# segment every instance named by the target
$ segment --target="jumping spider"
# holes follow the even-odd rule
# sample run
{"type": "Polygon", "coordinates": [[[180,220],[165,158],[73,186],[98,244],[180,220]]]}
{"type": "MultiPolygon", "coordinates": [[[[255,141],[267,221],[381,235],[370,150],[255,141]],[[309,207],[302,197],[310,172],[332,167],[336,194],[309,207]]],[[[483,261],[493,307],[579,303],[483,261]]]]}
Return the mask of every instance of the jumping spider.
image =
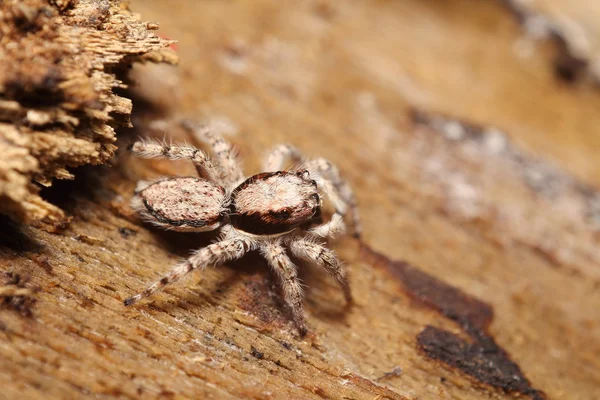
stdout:
{"type": "Polygon", "coordinates": [[[171,160],[184,159],[193,162],[200,177],[173,177],[160,179],[152,182],[139,181],[131,205],[144,219],[162,228],[179,231],[196,232],[220,230],[221,237],[219,241],[199,250],[141,293],[124,300],[126,307],[149,296],[188,273],[194,270],[240,258],[248,251],[258,249],[280,279],[286,303],[291,309],[294,321],[301,334],[307,331],[302,303],[302,287],[297,275],[297,269],[286,253],[286,247],[295,257],[315,263],[330,273],[342,288],[346,301],[351,304],[352,298],[345,269],[333,252],[318,242],[345,231],[344,217],[349,209],[352,216],[352,232],[357,238],[360,233],[360,224],[354,195],[347,182],[340,177],[338,169],[325,159],[305,160],[296,148],[289,145],[278,145],[267,155],[262,173],[245,178],[231,145],[220,136],[205,127],[186,121],[182,125],[211,147],[215,155],[216,164],[203,151],[187,145],[170,145],[148,140],[135,142],[130,149],[137,155],[144,158],[164,157],[171,160]],[[322,223],[321,213],[322,201],[321,194],[329,199],[335,211],[328,223],[322,223]],[[287,158],[300,167],[292,170],[282,170],[287,158]]]}

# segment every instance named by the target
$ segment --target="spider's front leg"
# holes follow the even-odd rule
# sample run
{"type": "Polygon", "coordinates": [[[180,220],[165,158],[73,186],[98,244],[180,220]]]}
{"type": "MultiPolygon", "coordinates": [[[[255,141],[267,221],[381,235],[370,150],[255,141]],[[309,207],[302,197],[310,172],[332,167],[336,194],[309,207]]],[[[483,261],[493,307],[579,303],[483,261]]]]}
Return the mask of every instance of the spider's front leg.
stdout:
{"type": "Polygon", "coordinates": [[[270,266],[277,275],[280,281],[283,291],[285,300],[287,304],[291,309],[294,321],[301,335],[304,336],[307,331],[306,323],[302,303],[303,294],[301,284],[297,274],[297,268],[292,262],[285,252],[284,247],[279,243],[273,242],[269,242],[262,245],[260,249],[261,253],[267,260],[270,266]]]}
{"type": "Polygon", "coordinates": [[[334,238],[346,231],[346,226],[343,220],[342,215],[338,213],[334,213],[331,218],[331,220],[326,223],[317,226],[309,229],[308,232],[313,235],[325,239],[330,238],[334,238]]]}
{"type": "Polygon", "coordinates": [[[209,265],[218,265],[241,257],[254,246],[252,242],[241,236],[235,236],[210,245],[197,251],[193,255],[183,262],[178,264],[167,274],[140,293],[124,300],[124,304],[128,306],[133,304],[144,298],[149,297],[166,286],[176,281],[191,271],[204,268],[209,265]]]}
{"type": "Polygon", "coordinates": [[[362,230],[356,199],[353,191],[347,181],[342,178],[337,167],[327,160],[323,158],[318,158],[305,163],[306,168],[311,172],[311,176],[313,176],[332,203],[337,214],[344,216],[349,208],[352,218],[351,230],[355,237],[360,237],[362,230]]]}
{"type": "Polygon", "coordinates": [[[319,244],[303,238],[294,238],[289,242],[290,249],[295,256],[306,261],[314,263],[325,269],[338,283],[342,289],[345,299],[348,304],[352,303],[352,296],[346,271],[343,265],[339,260],[334,252],[319,244]]]}
{"type": "Polygon", "coordinates": [[[303,158],[301,152],[295,147],[291,145],[287,144],[280,144],[271,150],[267,155],[263,164],[263,172],[274,172],[282,170],[285,166],[285,162],[289,159],[292,163],[296,163],[300,162],[303,158]]]}
{"type": "Polygon", "coordinates": [[[199,176],[204,177],[215,183],[220,183],[220,171],[208,156],[208,155],[201,150],[189,145],[169,144],[150,139],[136,141],[131,147],[131,151],[138,156],[142,158],[166,158],[172,160],[176,160],[183,159],[191,161],[195,166],[199,176]]]}
{"type": "Polygon", "coordinates": [[[216,133],[207,126],[195,122],[190,120],[185,119],[180,121],[181,125],[187,130],[192,133],[194,137],[211,146],[218,162],[222,175],[220,179],[223,185],[229,188],[233,188],[243,180],[244,176],[237,156],[231,143],[224,139],[222,135],[216,133]]]}

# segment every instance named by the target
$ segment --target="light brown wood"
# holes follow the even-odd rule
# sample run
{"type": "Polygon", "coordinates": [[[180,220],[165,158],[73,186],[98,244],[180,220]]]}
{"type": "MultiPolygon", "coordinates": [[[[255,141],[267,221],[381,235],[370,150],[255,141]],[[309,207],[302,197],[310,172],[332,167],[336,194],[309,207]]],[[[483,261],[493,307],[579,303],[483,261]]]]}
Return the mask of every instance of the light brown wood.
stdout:
{"type": "Polygon", "coordinates": [[[515,398],[586,399],[600,398],[600,255],[598,251],[600,166],[596,154],[600,139],[600,92],[588,78],[567,82],[556,75],[553,62],[559,51],[551,41],[532,42],[503,2],[429,1],[280,2],[256,0],[233,2],[216,1],[132,2],[133,9],[145,19],[159,21],[162,35],[176,40],[181,65],[135,68],[134,133],[123,132],[119,145],[122,149],[138,135],[187,139],[170,121],[182,116],[206,120],[238,146],[248,174],[258,171],[261,157],[275,143],[290,142],[310,155],[326,156],[338,165],[357,192],[364,223],[362,242],[347,237],[332,245],[349,267],[356,304],[347,311],[338,287],[322,270],[302,265],[310,335],[299,339],[279,294],[276,281],[261,258],[252,254],[239,262],[200,273],[133,308],[124,308],[122,300],[146,287],[190,251],[209,242],[210,235],[164,233],[140,223],[127,206],[136,180],[166,174],[194,174],[193,166],[180,162],[136,160],[121,151],[110,168],[86,168],[71,185],[57,185],[44,195],[74,217],[68,228],[53,234],[3,221],[0,270],[12,272],[11,290],[21,285],[34,291],[35,304],[8,303],[0,313],[0,398],[108,398],[439,399],[515,398]],[[519,369],[521,387],[506,377],[509,357],[519,369]],[[497,370],[456,365],[493,359],[497,370]],[[474,357],[477,346],[494,351],[474,357]],[[16,273],[30,280],[24,284],[14,283],[16,273]],[[452,354],[462,344],[465,353],[452,354]],[[33,316],[22,316],[24,306],[33,316]]]}
{"type": "Polygon", "coordinates": [[[131,99],[117,94],[116,89],[124,88],[130,63],[147,61],[175,63],[178,59],[168,47],[172,43],[149,32],[157,26],[142,21],[119,0],[102,1],[88,0],[8,0],[0,2],[0,153],[4,156],[0,167],[0,212],[23,223],[36,225],[51,230],[68,222],[68,218],[60,209],[39,197],[40,185],[51,186],[53,179],[74,179],[69,168],[92,164],[102,164],[115,155],[116,128],[130,127],[132,104],[131,99]]]}

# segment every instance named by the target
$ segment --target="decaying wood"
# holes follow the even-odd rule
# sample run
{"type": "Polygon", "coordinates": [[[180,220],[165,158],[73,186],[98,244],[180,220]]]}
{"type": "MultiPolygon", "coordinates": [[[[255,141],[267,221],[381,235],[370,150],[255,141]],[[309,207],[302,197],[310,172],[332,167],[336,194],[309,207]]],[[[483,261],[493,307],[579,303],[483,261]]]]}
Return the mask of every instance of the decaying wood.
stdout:
{"type": "Polygon", "coordinates": [[[115,0],[72,0],[58,1],[32,0],[7,0],[0,3],[0,155],[0,204],[2,212],[24,223],[46,224],[50,227],[65,222],[65,216],[61,209],[45,201],[38,195],[39,187],[34,182],[48,187],[54,179],[72,179],[73,175],[68,168],[89,164],[103,164],[115,154],[115,128],[128,126],[132,100],[115,94],[115,90],[125,88],[126,69],[133,63],[146,60],[176,62],[176,57],[164,49],[172,42],[160,38],[150,32],[157,25],[140,21],[139,17],[115,0]]]}
{"type": "MultiPolygon", "coordinates": [[[[124,398],[423,399],[593,399],[600,398],[600,255],[598,244],[600,228],[600,165],[597,159],[600,93],[587,73],[565,74],[555,63],[563,47],[528,36],[507,1],[309,1],[286,3],[250,0],[239,2],[134,2],[132,7],[146,18],[159,21],[165,35],[177,39],[181,65],[135,68],[134,136],[123,132],[117,145],[124,149],[138,134],[192,141],[173,121],[183,116],[207,121],[238,146],[248,174],[256,172],[262,155],[274,144],[289,141],[308,154],[326,156],[337,164],[356,190],[364,222],[364,237],[359,241],[347,237],[332,245],[350,269],[355,305],[347,310],[338,287],[323,271],[302,264],[310,334],[299,338],[272,275],[259,255],[197,274],[133,308],[124,308],[122,300],[142,289],[192,250],[208,243],[212,236],[161,232],[141,223],[128,206],[136,180],[158,176],[195,174],[193,166],[180,162],[138,160],[121,151],[111,167],[90,167],[78,173],[74,182],[59,184],[43,193],[72,217],[70,225],[54,233],[1,220],[0,284],[5,286],[0,313],[0,396],[11,398],[120,397],[124,398]]],[[[595,11],[581,2],[564,10],[592,43],[600,37],[576,16],[595,11]]],[[[527,8],[543,16],[546,9],[527,8]]],[[[589,60],[599,57],[593,48],[589,60]]]]}

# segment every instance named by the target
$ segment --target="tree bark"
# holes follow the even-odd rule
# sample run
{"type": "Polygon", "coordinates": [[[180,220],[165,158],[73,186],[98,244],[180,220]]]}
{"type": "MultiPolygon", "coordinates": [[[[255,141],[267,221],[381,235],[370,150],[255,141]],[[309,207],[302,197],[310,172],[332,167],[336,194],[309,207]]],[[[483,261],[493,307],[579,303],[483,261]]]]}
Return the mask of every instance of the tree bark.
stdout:
{"type": "Polygon", "coordinates": [[[74,181],[57,183],[40,195],[72,217],[70,225],[53,233],[4,220],[1,229],[0,266],[5,282],[0,288],[0,398],[185,398],[480,399],[485,398],[600,399],[600,255],[598,248],[600,225],[600,165],[597,160],[600,96],[594,79],[599,37],[587,23],[600,15],[591,1],[570,5],[549,2],[528,9],[513,1],[291,2],[258,1],[232,2],[132,2],[132,7],[146,19],[160,21],[162,36],[178,40],[179,66],[153,65],[133,68],[133,131],[121,129],[112,166],[79,168],[74,181]],[[362,239],[343,238],[331,244],[349,269],[355,304],[346,308],[339,287],[319,268],[301,264],[310,334],[300,338],[282,301],[276,280],[258,254],[196,274],[130,309],[121,302],[170,270],[177,260],[214,239],[213,235],[162,232],[139,221],[128,205],[137,180],[164,175],[192,175],[195,168],[184,162],[133,159],[124,148],[139,135],[193,142],[174,122],[181,116],[207,122],[237,145],[248,175],[258,172],[261,158],[275,143],[292,143],[309,156],[324,156],[337,164],[356,192],[365,228],[362,239]],[[550,36],[538,41],[525,28],[534,16],[550,36]]]}

